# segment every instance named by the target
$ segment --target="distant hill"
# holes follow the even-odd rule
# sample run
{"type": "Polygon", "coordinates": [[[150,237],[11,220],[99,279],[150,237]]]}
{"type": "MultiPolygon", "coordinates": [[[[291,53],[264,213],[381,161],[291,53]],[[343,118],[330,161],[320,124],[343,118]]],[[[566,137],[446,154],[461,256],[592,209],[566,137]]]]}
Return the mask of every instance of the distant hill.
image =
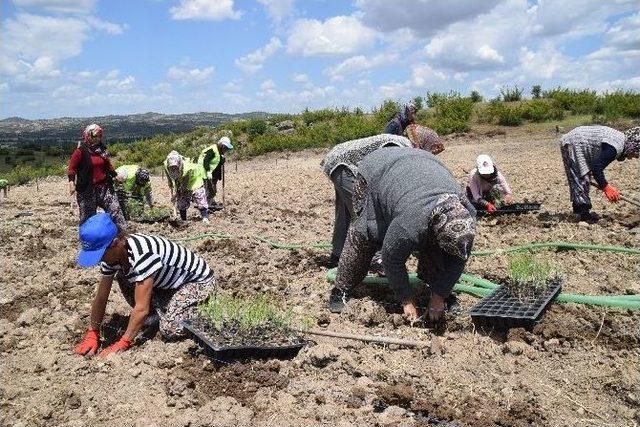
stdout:
{"type": "Polygon", "coordinates": [[[200,126],[215,126],[228,121],[256,118],[267,118],[270,114],[263,112],[251,112],[239,114],[209,113],[196,113],[172,115],[148,112],[150,113],[127,115],[114,115],[97,117],[75,118],[66,117],[51,119],[29,120],[18,117],[12,117],[0,120],[0,144],[10,145],[37,144],[45,145],[56,144],[78,140],[85,126],[95,122],[104,128],[106,141],[129,141],[148,137],[159,134],[188,132],[200,126]]]}

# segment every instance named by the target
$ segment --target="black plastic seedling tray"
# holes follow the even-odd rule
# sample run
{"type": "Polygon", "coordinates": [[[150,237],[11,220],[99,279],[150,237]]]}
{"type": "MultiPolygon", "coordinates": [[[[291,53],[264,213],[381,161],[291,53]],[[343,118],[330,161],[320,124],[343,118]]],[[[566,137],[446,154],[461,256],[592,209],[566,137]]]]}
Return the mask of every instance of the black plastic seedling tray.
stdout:
{"type": "Polygon", "coordinates": [[[138,219],[134,220],[135,222],[142,223],[150,224],[164,221],[169,219],[170,218],[170,214],[166,214],[152,219],[138,219]]]}
{"type": "Polygon", "coordinates": [[[505,205],[497,209],[494,213],[490,214],[485,210],[477,210],[477,217],[490,216],[509,214],[518,214],[540,210],[541,204],[539,203],[517,203],[509,205],[505,205]]]}
{"type": "Polygon", "coordinates": [[[194,340],[204,349],[206,355],[213,359],[220,360],[246,359],[250,358],[259,359],[269,358],[288,359],[295,357],[304,346],[306,342],[300,341],[299,343],[279,346],[222,346],[214,342],[208,338],[206,333],[192,323],[184,322],[183,325],[191,335],[194,340]]]}
{"type": "Polygon", "coordinates": [[[474,305],[470,311],[470,315],[475,323],[480,326],[486,326],[498,329],[505,329],[521,327],[532,328],[550,304],[561,291],[562,285],[560,281],[549,284],[546,290],[537,296],[520,298],[509,294],[507,290],[502,286],[499,287],[493,292],[474,305]]]}

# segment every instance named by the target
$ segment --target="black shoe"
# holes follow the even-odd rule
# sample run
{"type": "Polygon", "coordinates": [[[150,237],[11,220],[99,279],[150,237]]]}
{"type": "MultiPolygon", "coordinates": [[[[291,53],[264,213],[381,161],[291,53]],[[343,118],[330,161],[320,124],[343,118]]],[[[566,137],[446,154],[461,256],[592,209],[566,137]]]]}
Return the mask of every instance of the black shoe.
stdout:
{"type": "Polygon", "coordinates": [[[338,288],[333,287],[330,294],[328,307],[330,312],[335,313],[341,313],[345,306],[348,299],[348,293],[338,288]]]}
{"type": "Polygon", "coordinates": [[[386,277],[383,265],[382,264],[382,260],[381,258],[377,258],[372,261],[369,268],[369,273],[377,275],[380,277],[386,277]]]}
{"type": "Polygon", "coordinates": [[[322,258],[317,261],[318,266],[325,268],[331,269],[337,267],[339,262],[339,257],[337,257],[333,255],[330,256],[325,258],[325,257],[322,258]]]}
{"type": "Polygon", "coordinates": [[[579,216],[580,221],[583,221],[592,224],[598,222],[600,218],[596,213],[590,212],[584,212],[586,213],[581,213],[579,216]]]}
{"type": "Polygon", "coordinates": [[[209,206],[209,212],[214,212],[223,210],[223,205],[222,203],[214,202],[209,206]]]}
{"type": "Polygon", "coordinates": [[[458,298],[456,294],[452,293],[445,300],[445,308],[446,312],[456,315],[461,313],[462,311],[458,298]]]}

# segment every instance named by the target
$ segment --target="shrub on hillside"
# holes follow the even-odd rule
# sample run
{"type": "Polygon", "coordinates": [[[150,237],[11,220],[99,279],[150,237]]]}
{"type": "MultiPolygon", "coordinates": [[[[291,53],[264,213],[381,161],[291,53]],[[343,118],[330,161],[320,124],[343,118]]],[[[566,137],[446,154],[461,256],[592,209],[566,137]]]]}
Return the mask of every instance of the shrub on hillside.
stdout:
{"type": "Polygon", "coordinates": [[[376,122],[380,124],[381,126],[385,126],[392,118],[400,112],[400,107],[398,103],[392,100],[385,100],[379,108],[373,110],[373,114],[376,122]]]}
{"type": "Polygon", "coordinates": [[[3,178],[8,180],[10,185],[23,185],[37,178],[55,175],[64,175],[66,172],[66,165],[61,162],[50,166],[42,167],[35,167],[31,165],[27,165],[23,164],[14,166],[9,172],[3,175],[3,178]]]}
{"type": "Polygon", "coordinates": [[[447,94],[443,93],[429,93],[427,103],[432,107],[432,113],[424,122],[425,125],[435,130],[440,134],[444,135],[456,132],[467,132],[470,128],[471,116],[473,112],[473,101],[469,98],[461,97],[457,92],[451,92],[447,94]]]}
{"type": "Polygon", "coordinates": [[[263,135],[267,130],[267,125],[266,121],[259,119],[252,119],[247,122],[246,131],[250,139],[253,139],[259,135],[263,135]]]}
{"type": "Polygon", "coordinates": [[[574,114],[591,114],[596,113],[598,105],[598,96],[595,91],[583,90],[580,91],[572,89],[557,88],[543,93],[545,98],[555,100],[562,109],[571,111],[574,114]]]}
{"type": "Polygon", "coordinates": [[[538,99],[540,98],[542,93],[541,86],[539,85],[534,85],[532,88],[531,92],[533,99],[538,99]]]}
{"type": "Polygon", "coordinates": [[[608,122],[616,120],[620,118],[625,118],[640,119],[640,93],[629,91],[618,91],[610,93],[606,93],[599,99],[595,114],[594,120],[608,122]]]}
{"type": "Polygon", "coordinates": [[[502,100],[505,102],[511,102],[520,101],[522,98],[522,94],[524,91],[524,89],[520,88],[516,85],[512,88],[508,86],[503,87],[500,91],[502,100]]]}
{"type": "Polygon", "coordinates": [[[478,90],[472,90],[470,94],[470,99],[475,103],[481,102],[483,101],[483,97],[478,90]]]}
{"type": "Polygon", "coordinates": [[[564,116],[564,111],[554,100],[536,99],[524,102],[520,107],[522,113],[522,117],[533,122],[541,122],[551,120],[561,120],[564,116]]]}

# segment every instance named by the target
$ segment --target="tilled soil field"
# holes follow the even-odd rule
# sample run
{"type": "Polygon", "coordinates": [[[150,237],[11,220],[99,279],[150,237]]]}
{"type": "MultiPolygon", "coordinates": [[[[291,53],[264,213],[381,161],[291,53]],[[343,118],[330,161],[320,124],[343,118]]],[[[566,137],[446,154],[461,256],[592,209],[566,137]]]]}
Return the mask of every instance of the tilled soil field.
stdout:
{"type": "MultiPolygon", "coordinates": [[[[0,205],[0,278],[1,424],[17,426],[300,426],[304,425],[583,426],[632,426],[640,423],[640,313],[556,303],[533,330],[514,329],[507,334],[476,330],[467,314],[449,318],[442,328],[405,325],[384,289],[363,289],[342,315],[331,315],[324,309],[329,288],[320,262],[327,253],[324,249],[274,250],[254,236],[287,243],[329,242],[333,217],[333,187],[318,166],[324,152],[308,152],[268,156],[227,165],[227,210],[212,215],[212,223],[207,226],[196,220],[196,211],[190,211],[190,222],[178,227],[168,223],[136,225],[137,231],[160,234],[176,240],[211,232],[231,233],[231,239],[207,238],[185,241],[214,267],[220,289],[239,294],[266,292],[293,309],[297,316],[310,315],[326,330],[383,335],[425,341],[425,349],[407,349],[313,336],[295,359],[226,364],[208,360],[190,340],[167,344],[157,338],[137,343],[131,350],[104,360],[79,358],[71,351],[86,329],[90,304],[98,279],[98,269],[82,270],[74,265],[77,248],[77,212],[71,212],[63,178],[13,189],[0,205]]],[[[516,191],[517,199],[543,202],[541,213],[480,220],[474,249],[495,249],[532,242],[565,241],[639,247],[640,214],[627,204],[610,205],[601,194],[593,194],[594,206],[602,218],[596,225],[572,221],[567,187],[554,133],[529,133],[519,130],[503,135],[474,134],[450,138],[441,157],[461,181],[479,153],[491,154],[516,191]]],[[[580,251],[544,251],[540,255],[560,267],[565,277],[564,292],[589,294],[640,293],[638,256],[580,251]]],[[[612,164],[607,171],[609,180],[623,192],[639,195],[640,172],[637,161],[612,164]]],[[[506,275],[507,255],[471,258],[466,272],[497,280],[506,275]]],[[[124,326],[130,308],[114,286],[107,311],[107,335],[114,340],[118,328],[124,326]]],[[[168,204],[169,192],[159,176],[153,180],[156,199],[168,204]]],[[[462,308],[469,309],[477,299],[462,294],[462,308]]]]}

